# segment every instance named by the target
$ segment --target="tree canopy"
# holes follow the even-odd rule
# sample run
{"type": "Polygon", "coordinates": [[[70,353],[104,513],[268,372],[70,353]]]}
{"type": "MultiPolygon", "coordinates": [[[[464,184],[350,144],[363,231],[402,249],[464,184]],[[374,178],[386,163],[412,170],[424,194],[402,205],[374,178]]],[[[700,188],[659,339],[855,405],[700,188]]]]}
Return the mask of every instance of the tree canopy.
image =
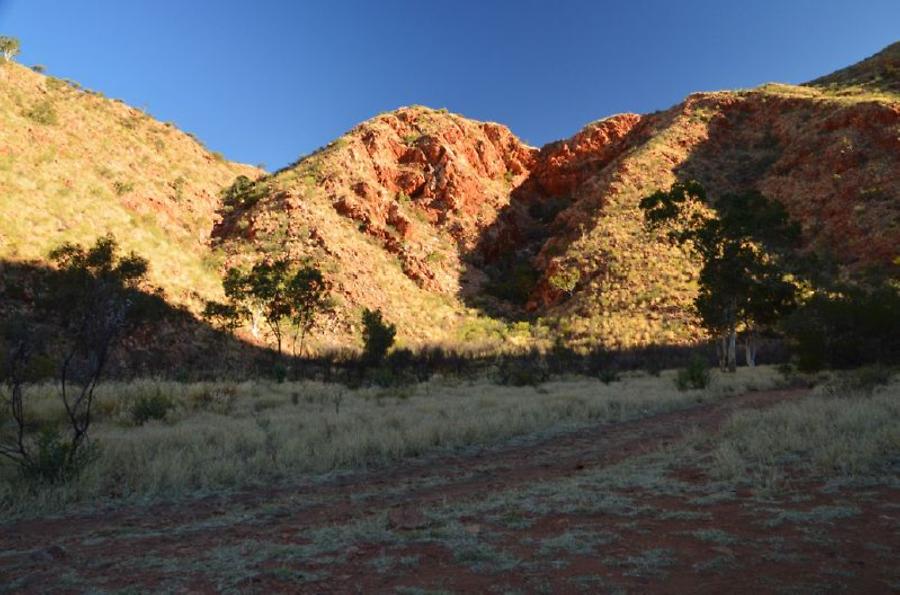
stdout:
{"type": "Polygon", "coordinates": [[[695,181],[675,183],[668,191],[659,190],[639,202],[648,226],[652,229],[666,228],[669,239],[687,247],[700,257],[702,264],[699,279],[699,293],[695,301],[696,310],[707,330],[720,341],[720,363],[733,370],[735,366],[735,338],[739,327],[748,332],[748,363],[752,365],[755,357],[752,341],[754,333],[773,324],[795,306],[796,285],[792,283],[785,257],[799,240],[799,227],[791,222],[783,206],[755,191],[725,195],[709,202],[705,189],[695,181]]]}

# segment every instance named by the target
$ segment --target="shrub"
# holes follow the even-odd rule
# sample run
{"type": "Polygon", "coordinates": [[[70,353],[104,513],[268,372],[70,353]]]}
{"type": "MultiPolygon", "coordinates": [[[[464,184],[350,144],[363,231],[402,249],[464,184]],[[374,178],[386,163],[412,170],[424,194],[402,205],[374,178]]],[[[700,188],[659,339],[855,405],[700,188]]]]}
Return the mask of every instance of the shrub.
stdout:
{"type": "Polygon", "coordinates": [[[600,371],[599,375],[599,379],[605,384],[609,384],[620,380],[620,376],[618,370],[612,368],[608,368],[600,371]]]}
{"type": "Polygon", "coordinates": [[[114,193],[118,196],[122,196],[134,190],[134,184],[130,182],[115,181],[113,184],[114,193]]]}
{"type": "Polygon", "coordinates": [[[174,404],[170,398],[157,391],[154,395],[143,395],[131,406],[131,416],[135,425],[140,426],[149,421],[154,420],[164,420],[169,410],[174,409],[174,404]]]}
{"type": "Polygon", "coordinates": [[[58,429],[52,426],[48,426],[42,429],[36,441],[34,456],[21,467],[24,477],[29,480],[47,483],[62,483],[76,476],[89,460],[90,451],[83,448],[76,451],[71,443],[63,439],[58,429]]]}
{"type": "Polygon", "coordinates": [[[495,380],[497,384],[517,387],[526,386],[536,386],[549,378],[549,372],[546,363],[539,359],[529,358],[527,359],[509,359],[502,361],[498,368],[495,380]]]}
{"type": "Polygon", "coordinates": [[[362,316],[363,325],[364,359],[369,364],[381,362],[394,342],[396,333],[396,326],[385,322],[381,312],[365,309],[362,316]]]}
{"type": "Polygon", "coordinates": [[[25,113],[26,117],[42,125],[53,125],[57,124],[58,120],[57,114],[53,105],[49,100],[44,100],[34,105],[32,109],[25,113]]]}
{"type": "Polygon", "coordinates": [[[280,363],[276,363],[272,369],[273,376],[275,377],[277,383],[281,384],[285,382],[287,378],[288,372],[287,367],[280,363]]]}
{"type": "Polygon", "coordinates": [[[790,345],[798,367],[806,372],[827,368],[847,368],[876,363],[891,364],[900,362],[900,292],[887,284],[873,289],[846,288],[838,295],[817,295],[810,300],[785,320],[782,326],[790,345]]]}
{"type": "Polygon", "coordinates": [[[223,193],[222,197],[223,203],[226,207],[235,208],[240,208],[249,207],[254,205],[267,194],[268,190],[267,186],[263,183],[258,184],[246,176],[240,175],[234,181],[223,193]]]}
{"type": "Polygon", "coordinates": [[[698,389],[704,389],[708,387],[710,382],[710,375],[709,368],[706,361],[701,356],[694,356],[686,367],[679,370],[676,379],[676,385],[679,390],[698,389]]]}

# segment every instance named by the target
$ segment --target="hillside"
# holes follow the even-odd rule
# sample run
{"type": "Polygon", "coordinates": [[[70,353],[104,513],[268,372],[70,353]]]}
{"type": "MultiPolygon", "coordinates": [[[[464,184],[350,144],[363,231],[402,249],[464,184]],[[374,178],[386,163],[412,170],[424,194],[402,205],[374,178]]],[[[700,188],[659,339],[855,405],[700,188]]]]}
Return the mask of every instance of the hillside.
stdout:
{"type": "Polygon", "coordinates": [[[318,263],[330,285],[334,306],[315,331],[318,348],[359,345],[361,309],[379,309],[396,325],[402,345],[463,344],[473,351],[550,344],[559,336],[575,346],[637,347],[652,344],[685,344],[704,336],[689,308],[696,293],[697,265],[682,250],[644,229],[638,203],[643,197],[678,180],[697,179],[715,196],[754,188],[780,201],[802,226],[805,248],[835,261],[846,275],[895,261],[900,238],[900,100],[896,95],[895,44],[876,56],[805,86],[770,84],[755,89],[695,94],[668,110],[646,115],[620,114],[590,124],[570,138],[539,148],[527,146],[506,127],[420,106],[401,108],[363,122],[329,145],[272,175],[222,160],[186,134],[135,109],[15,65],[4,66],[0,104],[0,257],[6,260],[40,259],[62,239],[85,243],[108,230],[151,261],[152,280],[165,289],[170,303],[194,306],[220,294],[219,276],[226,268],[278,257],[318,263]]]}
{"type": "Polygon", "coordinates": [[[872,56],[856,64],[806,83],[807,85],[839,93],[878,92],[892,94],[900,94],[900,42],[896,42],[872,56]]]}
{"type": "Polygon", "coordinates": [[[125,249],[136,251],[151,260],[151,281],[165,290],[168,299],[175,304],[196,306],[201,298],[221,293],[218,277],[219,264],[207,245],[221,190],[240,174],[255,176],[261,173],[254,168],[228,162],[170,123],[160,123],[144,112],[62,80],[38,73],[11,62],[0,67],[0,260],[16,262],[45,260],[48,250],[65,240],[88,244],[98,236],[112,231],[125,249]]]}
{"type": "Polygon", "coordinates": [[[336,302],[335,314],[319,332],[325,342],[340,344],[358,333],[361,307],[378,308],[399,325],[400,336],[408,343],[484,340],[506,327],[468,307],[464,299],[478,293],[484,275],[466,261],[509,200],[511,190],[525,179],[538,151],[523,144],[506,128],[497,124],[477,122],[438,110],[412,106],[375,117],[298,163],[257,182],[214,231],[217,245],[226,251],[229,266],[248,265],[262,254],[317,261],[328,276],[336,302]]]}
{"type": "Polygon", "coordinates": [[[557,334],[585,347],[597,343],[624,348],[656,343],[683,343],[703,336],[689,308],[695,294],[697,266],[679,249],[643,230],[639,199],[678,180],[698,179],[715,195],[754,188],[782,202],[803,228],[806,248],[835,260],[849,273],[893,261],[900,236],[900,100],[863,93],[841,95],[817,88],[770,84],[753,90],[695,94],[669,110],[647,115],[623,114],[592,123],[576,135],[538,150],[525,146],[505,128],[422,107],[404,108],[366,121],[324,149],[257,183],[247,194],[259,197],[233,210],[215,233],[231,264],[245,264],[264,253],[323,262],[340,304],[329,325],[328,339],[337,342],[355,333],[359,307],[382,308],[408,342],[455,341],[504,336],[551,338],[557,334]],[[568,292],[552,282],[562,272],[578,281],[568,292]]]}

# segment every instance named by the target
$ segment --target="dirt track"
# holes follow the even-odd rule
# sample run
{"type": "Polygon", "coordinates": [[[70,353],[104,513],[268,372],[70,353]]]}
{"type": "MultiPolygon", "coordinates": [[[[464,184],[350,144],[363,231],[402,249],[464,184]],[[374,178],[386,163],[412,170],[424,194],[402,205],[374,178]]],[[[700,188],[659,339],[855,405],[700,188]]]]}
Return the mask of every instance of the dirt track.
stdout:
{"type": "Polygon", "coordinates": [[[827,493],[811,485],[770,501],[743,492],[726,492],[689,464],[661,475],[647,464],[647,478],[636,479],[644,470],[617,471],[618,465],[675,448],[686,431],[712,432],[736,409],[767,406],[805,394],[796,390],[752,393],[634,421],[597,426],[535,442],[513,444],[472,453],[412,461],[389,470],[362,471],[287,487],[253,490],[199,500],[47,520],[24,521],[0,527],[0,583],[11,590],[31,592],[133,589],[208,592],[227,590],[308,592],[481,591],[646,591],[667,592],[776,591],[786,588],[808,591],[890,592],[900,588],[900,494],[879,488],[857,493],[827,493]]]}

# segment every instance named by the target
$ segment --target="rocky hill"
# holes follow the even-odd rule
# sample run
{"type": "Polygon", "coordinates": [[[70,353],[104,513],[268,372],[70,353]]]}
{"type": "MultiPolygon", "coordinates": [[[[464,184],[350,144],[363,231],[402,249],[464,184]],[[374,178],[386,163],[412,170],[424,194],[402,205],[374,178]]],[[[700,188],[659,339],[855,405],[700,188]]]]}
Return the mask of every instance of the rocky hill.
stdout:
{"type": "Polygon", "coordinates": [[[358,345],[361,308],[376,308],[398,326],[400,340],[407,345],[464,344],[470,349],[549,344],[559,336],[577,346],[633,347],[657,343],[687,343],[703,337],[689,307],[696,293],[697,262],[643,227],[639,199],[678,180],[697,179],[713,194],[756,189],[782,202],[803,229],[805,249],[829,255],[850,275],[870,265],[894,263],[900,243],[900,111],[895,44],[875,57],[804,86],[772,84],[749,90],[694,94],[670,109],[652,114],[620,114],[590,124],[572,137],[537,149],[526,145],[501,124],[479,122],[442,110],[413,106],[375,116],[320,150],[271,175],[217,158],[188,136],[132,108],[16,66],[4,67],[0,107],[1,258],[38,258],[62,238],[86,241],[106,230],[116,231],[125,244],[150,258],[155,279],[175,302],[193,304],[219,294],[218,276],[227,266],[248,266],[260,259],[281,257],[318,263],[327,277],[335,303],[316,331],[318,347],[358,345]]]}
{"type": "Polygon", "coordinates": [[[151,280],[166,291],[167,298],[175,304],[196,306],[202,298],[220,293],[219,263],[207,245],[221,190],[240,174],[256,176],[262,173],[255,168],[228,162],[170,123],[161,123],[142,111],[82,88],[75,83],[40,74],[15,63],[0,64],[0,260],[18,263],[44,260],[49,250],[65,240],[88,244],[98,236],[112,231],[126,250],[134,250],[151,260],[151,280]]]}
{"type": "Polygon", "coordinates": [[[353,335],[360,307],[381,308],[409,342],[472,341],[481,338],[551,338],[558,335],[584,346],[599,343],[613,347],[693,341],[703,336],[689,308],[696,291],[697,266],[684,252],[643,229],[639,199],[678,180],[698,179],[714,194],[756,189],[782,202],[803,228],[806,249],[829,254],[848,272],[893,261],[900,236],[900,99],[891,93],[890,70],[881,69],[877,94],[836,82],[803,86],[769,84],[753,90],[695,94],[668,110],[648,115],[622,114],[592,123],[571,138],[536,149],[524,145],[504,127],[422,107],[403,108],[363,123],[324,149],[259,182],[247,193],[257,198],[229,212],[214,234],[231,264],[245,264],[266,253],[323,262],[340,304],[326,334],[336,342],[353,335]]]}

